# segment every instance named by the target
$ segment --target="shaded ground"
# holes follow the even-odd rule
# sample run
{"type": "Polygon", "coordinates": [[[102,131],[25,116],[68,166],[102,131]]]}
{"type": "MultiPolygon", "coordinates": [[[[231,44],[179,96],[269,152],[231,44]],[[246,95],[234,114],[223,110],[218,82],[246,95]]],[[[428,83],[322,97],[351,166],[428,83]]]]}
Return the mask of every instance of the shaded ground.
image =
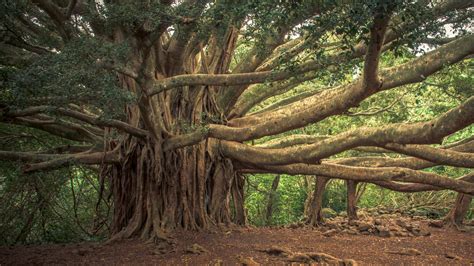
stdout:
{"type": "Polygon", "coordinates": [[[59,245],[0,247],[0,265],[63,264],[146,264],[179,265],[185,264],[196,265],[234,265],[250,259],[262,264],[283,264],[288,263],[288,257],[272,255],[260,251],[272,247],[276,247],[299,253],[322,252],[343,259],[352,259],[361,264],[398,264],[402,263],[413,264],[440,264],[445,265],[462,264],[466,265],[474,263],[474,232],[460,232],[453,229],[449,229],[428,227],[427,221],[420,221],[420,227],[431,232],[429,236],[396,237],[382,237],[374,235],[350,234],[339,232],[328,237],[323,235],[327,228],[318,229],[304,228],[240,228],[212,233],[206,232],[178,232],[174,235],[176,245],[171,253],[161,254],[162,250],[155,245],[147,244],[134,240],[106,245],[88,243],[59,245]],[[208,251],[200,254],[192,254],[187,251],[195,243],[208,251]],[[421,255],[407,255],[399,254],[411,248],[416,249],[421,255]]]}

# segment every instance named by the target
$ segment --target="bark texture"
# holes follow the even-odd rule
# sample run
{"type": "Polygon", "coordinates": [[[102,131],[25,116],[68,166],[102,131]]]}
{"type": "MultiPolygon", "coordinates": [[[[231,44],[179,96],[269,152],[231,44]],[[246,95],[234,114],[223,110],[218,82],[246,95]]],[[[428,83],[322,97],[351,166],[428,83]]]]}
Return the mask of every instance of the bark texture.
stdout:
{"type": "Polygon", "coordinates": [[[315,188],[311,197],[310,202],[308,206],[308,210],[304,210],[307,216],[306,219],[306,223],[313,226],[317,226],[323,222],[324,218],[321,213],[325,188],[330,179],[327,177],[321,176],[317,176],[316,181],[315,188]]]}
{"type": "Polygon", "coordinates": [[[458,227],[463,224],[463,222],[469,209],[471,201],[472,201],[472,197],[473,196],[460,193],[459,193],[456,198],[454,205],[450,211],[446,216],[444,219],[444,223],[449,226],[454,226],[458,227]]]}
{"type": "Polygon", "coordinates": [[[357,194],[357,184],[359,184],[355,181],[349,180],[346,181],[347,189],[347,197],[346,201],[347,207],[347,215],[349,220],[356,220],[358,219],[357,212],[357,203],[358,199],[357,194]]]}

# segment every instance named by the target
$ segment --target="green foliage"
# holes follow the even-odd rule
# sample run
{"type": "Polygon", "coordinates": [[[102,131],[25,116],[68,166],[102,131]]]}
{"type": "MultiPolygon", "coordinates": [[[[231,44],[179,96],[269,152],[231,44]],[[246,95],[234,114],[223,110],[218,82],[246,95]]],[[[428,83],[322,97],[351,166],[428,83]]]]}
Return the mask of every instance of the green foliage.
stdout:
{"type": "MultiPolygon", "coordinates": [[[[302,218],[304,210],[304,202],[306,198],[306,191],[304,187],[303,179],[299,176],[295,176],[281,175],[280,182],[274,198],[273,209],[273,215],[270,223],[275,225],[292,223],[298,221],[302,218]]],[[[258,225],[268,225],[265,217],[268,198],[274,175],[264,174],[266,175],[248,175],[247,178],[246,197],[245,206],[247,210],[248,219],[251,224],[258,225]]]]}
{"type": "MultiPolygon", "coordinates": [[[[95,170],[83,167],[75,167],[65,168],[53,171],[28,174],[21,174],[22,162],[9,162],[0,160],[0,245],[27,243],[49,243],[99,240],[107,236],[107,223],[109,218],[110,208],[108,200],[103,200],[97,205],[100,185],[95,170]]],[[[41,151],[73,143],[53,136],[39,130],[17,126],[8,126],[0,125],[0,150],[29,151],[41,151]]],[[[106,188],[104,195],[108,193],[106,188]]]]}
{"type": "Polygon", "coordinates": [[[130,103],[133,99],[132,95],[117,86],[117,77],[113,74],[100,66],[99,57],[103,62],[108,62],[110,58],[114,58],[119,66],[124,60],[128,49],[126,45],[114,45],[92,38],[86,37],[69,42],[61,52],[49,54],[42,56],[32,64],[24,69],[0,69],[5,79],[4,83],[6,86],[1,89],[2,95],[6,95],[1,101],[11,101],[3,103],[15,107],[24,107],[30,105],[47,103],[58,106],[72,102],[86,102],[90,104],[94,104],[102,110],[105,116],[112,117],[122,115],[125,103],[130,103]]]}
{"type": "Polygon", "coordinates": [[[328,183],[324,192],[323,201],[323,208],[329,208],[339,213],[346,210],[346,198],[347,188],[344,181],[340,180],[333,180],[328,183]]]}
{"type": "Polygon", "coordinates": [[[97,190],[99,186],[96,175],[86,169],[81,168],[65,169],[51,172],[22,175],[17,172],[14,164],[7,165],[3,161],[0,165],[1,169],[15,169],[8,172],[3,172],[0,176],[0,198],[2,202],[0,209],[0,235],[0,245],[24,243],[48,243],[84,241],[97,241],[107,236],[107,230],[104,226],[108,218],[109,207],[103,203],[99,204],[96,211],[97,197],[97,190]]]}

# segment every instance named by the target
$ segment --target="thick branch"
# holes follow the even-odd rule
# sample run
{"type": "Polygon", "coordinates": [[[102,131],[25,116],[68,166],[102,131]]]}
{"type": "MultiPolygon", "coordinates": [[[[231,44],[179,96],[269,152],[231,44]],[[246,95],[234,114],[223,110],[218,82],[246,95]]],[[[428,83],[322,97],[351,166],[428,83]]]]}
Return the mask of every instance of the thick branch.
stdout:
{"type": "Polygon", "coordinates": [[[37,171],[46,171],[68,166],[76,164],[85,164],[118,163],[119,161],[118,157],[116,152],[97,152],[93,153],[89,153],[69,155],[61,157],[48,161],[41,162],[32,164],[27,164],[21,169],[25,173],[29,173],[37,171]]]}
{"type": "Polygon", "coordinates": [[[9,122],[20,125],[34,128],[42,130],[56,136],[67,139],[76,141],[87,142],[101,142],[101,136],[97,136],[89,130],[76,124],[70,123],[64,121],[58,120],[51,120],[29,119],[21,117],[18,117],[9,122]]]}
{"type": "Polygon", "coordinates": [[[307,125],[307,124],[317,122],[329,116],[342,113],[353,107],[357,106],[361,101],[381,90],[387,90],[399,86],[419,81],[434,73],[443,67],[461,60],[468,55],[474,53],[474,35],[468,35],[451,43],[441,47],[434,51],[405,64],[386,70],[382,71],[381,78],[383,81],[382,87],[378,90],[372,91],[361,89],[362,85],[360,80],[354,82],[350,84],[323,91],[323,92],[296,103],[291,104],[274,112],[267,112],[256,115],[230,120],[229,125],[242,127],[246,128],[222,128],[226,133],[227,136],[234,136],[239,139],[233,140],[247,140],[269,135],[276,134],[307,125]]]}
{"type": "Polygon", "coordinates": [[[474,168],[474,153],[459,152],[445,149],[441,149],[428,146],[424,145],[402,145],[395,143],[387,143],[384,147],[399,153],[412,156],[440,164],[458,167],[474,168]]]}
{"type": "MultiPolygon", "coordinates": [[[[319,136],[309,135],[297,134],[295,135],[291,135],[286,137],[274,139],[270,141],[260,144],[254,146],[262,148],[282,148],[300,145],[310,144],[326,139],[330,138],[330,136],[319,136]]],[[[392,153],[392,151],[383,148],[377,147],[372,147],[366,146],[368,147],[358,147],[354,149],[361,152],[376,153],[392,153]]]]}
{"type": "Polygon", "coordinates": [[[26,164],[22,169],[24,173],[42,170],[49,170],[74,164],[90,164],[113,163],[119,163],[118,155],[116,151],[106,152],[83,153],[63,155],[53,154],[40,154],[32,152],[22,152],[0,151],[0,159],[4,160],[28,162],[32,162],[34,164],[26,164]]]}
{"type": "Polygon", "coordinates": [[[13,117],[19,117],[28,116],[44,112],[51,112],[74,118],[81,121],[94,125],[104,127],[113,127],[128,133],[134,136],[142,138],[148,136],[148,132],[144,130],[134,127],[124,122],[118,120],[110,119],[105,120],[98,117],[94,117],[80,112],[67,109],[63,108],[59,108],[51,106],[38,106],[34,107],[31,107],[21,110],[10,111],[6,113],[6,116],[13,117]]]}
{"type": "Polygon", "coordinates": [[[382,146],[388,143],[413,144],[429,144],[441,142],[442,138],[474,123],[474,95],[460,106],[455,108],[432,120],[427,122],[408,124],[393,124],[377,128],[363,128],[342,133],[328,139],[322,140],[310,145],[301,146],[278,149],[264,149],[250,146],[236,142],[222,141],[220,146],[221,150],[225,155],[240,161],[249,163],[273,165],[278,164],[301,163],[299,162],[313,163],[319,160],[344,151],[350,149],[361,146],[382,146]]]}
{"type": "Polygon", "coordinates": [[[397,167],[386,167],[382,168],[364,167],[358,167],[329,164],[312,165],[306,164],[290,164],[292,165],[270,166],[264,166],[259,168],[272,173],[276,173],[296,175],[296,174],[326,176],[326,177],[366,182],[370,182],[385,181],[383,182],[396,181],[423,184],[429,185],[446,189],[450,189],[462,193],[474,195],[474,184],[463,180],[459,180],[451,179],[447,177],[432,173],[397,167]]]}
{"type": "MultiPolygon", "coordinates": [[[[248,89],[245,92],[239,99],[229,114],[228,118],[239,117],[246,113],[253,107],[257,104],[274,95],[288,91],[296,87],[302,83],[306,81],[312,80],[315,78],[315,74],[313,72],[309,72],[284,82],[276,84],[276,82],[268,85],[261,84],[252,86],[248,89]]],[[[309,95],[305,95],[302,99],[311,96],[315,94],[315,91],[311,91],[309,95]]],[[[305,92],[306,94],[309,92],[305,92]]]]}
{"type": "MultiPolygon", "coordinates": [[[[349,157],[345,158],[322,160],[325,162],[334,164],[338,164],[355,166],[378,167],[401,167],[408,168],[416,170],[423,169],[435,166],[440,164],[425,160],[414,157],[394,158],[386,157],[349,157]]],[[[469,142],[465,143],[452,147],[448,145],[441,147],[454,151],[468,153],[474,153],[474,140],[469,142]]]]}
{"type": "Polygon", "coordinates": [[[178,87],[202,85],[215,86],[251,85],[250,84],[262,83],[270,81],[277,81],[286,79],[298,74],[308,72],[319,68],[320,64],[318,61],[308,61],[291,70],[273,71],[268,71],[232,74],[185,74],[163,79],[155,82],[154,88],[146,93],[150,96],[178,87]]]}
{"type": "Polygon", "coordinates": [[[390,16],[384,14],[380,14],[375,16],[370,32],[370,40],[368,45],[367,52],[364,63],[363,84],[362,86],[366,88],[373,87],[377,88],[380,86],[380,82],[378,78],[378,72],[379,60],[382,49],[384,42],[384,38],[387,28],[390,16]]]}

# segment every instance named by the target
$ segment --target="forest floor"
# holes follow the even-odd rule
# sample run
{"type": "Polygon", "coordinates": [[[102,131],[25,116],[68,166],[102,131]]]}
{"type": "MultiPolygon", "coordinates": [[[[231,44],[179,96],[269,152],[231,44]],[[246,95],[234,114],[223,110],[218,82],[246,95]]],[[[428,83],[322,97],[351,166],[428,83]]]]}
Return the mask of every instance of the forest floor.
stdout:
{"type": "Polygon", "coordinates": [[[474,233],[472,228],[462,231],[451,228],[436,228],[430,220],[401,217],[366,218],[356,223],[341,222],[342,217],[331,220],[325,226],[314,228],[298,225],[258,228],[253,227],[225,229],[214,232],[175,232],[173,238],[175,243],[172,249],[160,249],[160,246],[144,243],[137,240],[128,240],[105,245],[98,243],[59,244],[32,246],[0,247],[0,265],[84,264],[129,265],[145,264],[166,265],[259,265],[254,263],[266,265],[282,265],[294,262],[304,263],[335,262],[340,265],[391,264],[432,264],[451,265],[456,264],[469,265],[474,263],[474,233]],[[390,233],[383,233],[385,228],[389,229],[390,233]]]}

